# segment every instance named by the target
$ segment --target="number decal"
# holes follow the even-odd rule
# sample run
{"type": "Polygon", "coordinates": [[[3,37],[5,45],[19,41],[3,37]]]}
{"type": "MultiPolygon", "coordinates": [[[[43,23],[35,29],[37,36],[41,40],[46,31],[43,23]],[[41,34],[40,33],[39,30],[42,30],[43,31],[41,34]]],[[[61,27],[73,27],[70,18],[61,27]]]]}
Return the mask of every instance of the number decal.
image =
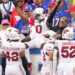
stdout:
{"type": "Polygon", "coordinates": [[[9,62],[11,57],[10,58],[9,53],[8,51],[6,54],[6,59],[7,57],[9,62]]]}
{"type": "Polygon", "coordinates": [[[60,54],[63,56],[61,57],[67,58],[69,54],[67,49],[69,48],[67,47],[62,47],[62,53],[64,54],[60,54]]]}
{"type": "Polygon", "coordinates": [[[42,26],[41,25],[37,25],[36,28],[36,32],[40,34],[42,31],[42,26]]]}
{"type": "Polygon", "coordinates": [[[58,18],[53,18],[53,27],[58,25],[60,19],[58,18]]]}
{"type": "Polygon", "coordinates": [[[11,58],[12,62],[13,61],[18,61],[18,53],[16,52],[12,52],[10,57],[10,53],[8,52],[6,52],[6,57],[8,60],[9,62],[11,58]],[[13,57],[11,57],[11,56],[12,56],[13,57]]]}
{"type": "Polygon", "coordinates": [[[43,51],[43,61],[46,61],[45,55],[43,51]]]}
{"type": "Polygon", "coordinates": [[[70,57],[73,58],[75,57],[75,51],[75,46],[70,47],[70,50],[74,50],[74,51],[73,51],[70,53],[70,57]]]}
{"type": "Polygon", "coordinates": [[[74,58],[75,56],[75,46],[71,46],[69,50],[69,47],[62,47],[62,52],[61,50],[62,54],[61,53],[62,57],[66,58],[71,57],[69,58],[74,58]],[[70,50],[72,52],[67,51],[70,50]]]}

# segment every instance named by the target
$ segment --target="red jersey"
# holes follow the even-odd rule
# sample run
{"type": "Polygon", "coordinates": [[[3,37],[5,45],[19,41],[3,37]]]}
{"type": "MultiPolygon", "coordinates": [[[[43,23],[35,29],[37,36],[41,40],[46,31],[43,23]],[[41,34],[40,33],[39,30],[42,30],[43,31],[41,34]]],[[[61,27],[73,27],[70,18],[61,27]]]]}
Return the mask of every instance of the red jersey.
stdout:
{"type": "MultiPolygon", "coordinates": [[[[17,8],[15,8],[12,13],[10,20],[10,23],[11,27],[14,27],[15,25],[21,18],[18,14],[17,10],[15,9],[17,8]]],[[[27,4],[23,4],[25,5],[20,9],[23,11],[24,11],[24,6],[28,5],[27,4]]]]}

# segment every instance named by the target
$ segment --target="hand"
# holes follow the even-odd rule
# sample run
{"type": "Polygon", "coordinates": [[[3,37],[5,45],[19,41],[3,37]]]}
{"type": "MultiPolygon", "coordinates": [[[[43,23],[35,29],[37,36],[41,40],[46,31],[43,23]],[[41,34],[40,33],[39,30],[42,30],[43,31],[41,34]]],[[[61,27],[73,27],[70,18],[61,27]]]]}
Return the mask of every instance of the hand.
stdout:
{"type": "Polygon", "coordinates": [[[7,11],[6,16],[10,16],[10,15],[7,11]]]}
{"type": "Polygon", "coordinates": [[[28,70],[31,71],[32,71],[32,63],[29,63],[28,66],[28,70]]]}
{"type": "Polygon", "coordinates": [[[18,5],[19,0],[13,0],[13,2],[16,8],[18,5]]]}

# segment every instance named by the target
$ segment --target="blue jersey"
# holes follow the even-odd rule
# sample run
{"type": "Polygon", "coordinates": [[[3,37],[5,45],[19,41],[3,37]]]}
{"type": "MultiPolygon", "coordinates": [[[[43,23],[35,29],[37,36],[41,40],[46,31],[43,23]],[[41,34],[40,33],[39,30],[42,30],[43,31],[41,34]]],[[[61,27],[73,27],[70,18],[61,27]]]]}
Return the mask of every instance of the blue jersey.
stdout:
{"type": "Polygon", "coordinates": [[[61,17],[67,17],[68,19],[68,23],[71,23],[71,17],[69,13],[64,10],[60,10],[62,11],[57,11],[53,19],[52,23],[52,27],[59,25],[59,20],[60,22],[61,17]]]}
{"type": "Polygon", "coordinates": [[[27,30],[29,27],[29,25],[24,22],[23,19],[21,19],[16,23],[15,28],[17,28],[18,29],[21,34],[22,29],[23,30],[27,30]]]}
{"type": "MultiPolygon", "coordinates": [[[[55,0],[45,0],[44,5],[47,7],[49,3],[49,2],[53,1],[57,1],[55,0]]],[[[65,0],[62,1],[64,1],[63,8],[61,9],[67,10],[67,5],[65,0]]]]}
{"type": "Polygon", "coordinates": [[[35,3],[28,5],[33,9],[31,10],[35,10],[35,9],[40,7],[44,9],[47,14],[48,12],[48,11],[47,7],[43,5],[43,4],[38,6],[37,8],[34,4],[35,3]]]}

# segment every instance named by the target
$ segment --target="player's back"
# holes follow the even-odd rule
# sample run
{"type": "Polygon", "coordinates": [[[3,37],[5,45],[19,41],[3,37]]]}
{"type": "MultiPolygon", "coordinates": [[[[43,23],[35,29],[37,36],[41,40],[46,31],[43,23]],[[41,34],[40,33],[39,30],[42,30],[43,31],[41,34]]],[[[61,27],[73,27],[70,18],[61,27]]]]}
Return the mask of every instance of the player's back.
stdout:
{"type": "Polygon", "coordinates": [[[52,66],[52,62],[49,57],[49,55],[46,55],[48,54],[46,53],[51,51],[52,52],[54,48],[54,45],[52,43],[48,43],[44,45],[43,50],[41,50],[42,60],[43,66],[49,67],[52,66]]]}
{"type": "Polygon", "coordinates": [[[20,57],[20,52],[23,50],[25,50],[25,45],[23,43],[19,42],[5,42],[7,43],[3,44],[3,51],[4,51],[6,55],[7,65],[13,65],[16,64],[14,65],[18,64],[17,65],[22,63],[20,57]]]}
{"type": "Polygon", "coordinates": [[[64,62],[65,63],[74,62],[75,58],[75,41],[63,40],[61,41],[56,41],[57,47],[58,45],[59,57],[59,63],[64,62]]]}

